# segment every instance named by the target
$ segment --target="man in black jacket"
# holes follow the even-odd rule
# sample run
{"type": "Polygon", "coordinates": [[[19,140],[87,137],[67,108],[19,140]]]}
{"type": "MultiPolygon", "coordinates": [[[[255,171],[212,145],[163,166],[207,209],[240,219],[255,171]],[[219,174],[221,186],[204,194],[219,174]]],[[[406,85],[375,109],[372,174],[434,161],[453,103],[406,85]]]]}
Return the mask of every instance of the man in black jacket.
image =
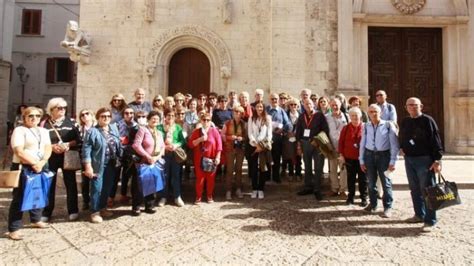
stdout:
{"type": "Polygon", "coordinates": [[[436,212],[427,208],[423,198],[422,191],[425,187],[429,187],[435,185],[435,174],[441,170],[441,161],[443,149],[437,124],[431,116],[422,113],[423,106],[419,98],[411,97],[406,101],[406,108],[409,114],[409,117],[404,118],[401,124],[400,133],[400,146],[405,158],[405,166],[412,198],[415,215],[405,221],[412,223],[424,222],[423,231],[428,232],[433,230],[437,221],[436,216],[436,212]]]}
{"type": "Polygon", "coordinates": [[[303,158],[305,169],[304,184],[304,188],[296,194],[301,195],[305,195],[313,193],[318,201],[322,199],[321,186],[322,172],[323,174],[324,157],[318,149],[311,145],[311,140],[322,131],[326,132],[326,134],[329,134],[329,130],[327,122],[323,113],[314,111],[314,103],[308,98],[302,101],[303,103],[305,112],[301,114],[296,123],[296,132],[295,136],[297,141],[297,153],[303,158]],[[313,174],[313,159],[315,163],[315,168],[313,174]]]}

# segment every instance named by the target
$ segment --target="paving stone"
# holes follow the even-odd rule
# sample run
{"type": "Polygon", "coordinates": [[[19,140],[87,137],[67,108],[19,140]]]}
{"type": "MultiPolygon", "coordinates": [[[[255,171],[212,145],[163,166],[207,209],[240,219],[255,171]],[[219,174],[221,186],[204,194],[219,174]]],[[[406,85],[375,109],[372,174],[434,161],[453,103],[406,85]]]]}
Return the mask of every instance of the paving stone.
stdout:
{"type": "Polygon", "coordinates": [[[83,265],[84,260],[87,257],[78,250],[74,248],[69,248],[69,249],[43,256],[39,259],[40,263],[44,265],[83,265]]]}

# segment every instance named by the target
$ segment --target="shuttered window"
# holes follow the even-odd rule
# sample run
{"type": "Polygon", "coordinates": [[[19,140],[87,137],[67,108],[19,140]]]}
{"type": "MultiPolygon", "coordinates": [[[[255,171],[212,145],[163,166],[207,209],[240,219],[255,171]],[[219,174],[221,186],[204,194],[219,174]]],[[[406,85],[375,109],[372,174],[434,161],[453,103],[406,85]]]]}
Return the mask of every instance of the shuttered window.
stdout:
{"type": "Polygon", "coordinates": [[[23,9],[22,16],[22,32],[20,33],[27,35],[40,35],[41,33],[41,22],[42,10],[27,9],[23,9]]]}
{"type": "Polygon", "coordinates": [[[75,68],[75,63],[69,60],[69,58],[48,58],[46,68],[46,83],[73,83],[75,68]]]}

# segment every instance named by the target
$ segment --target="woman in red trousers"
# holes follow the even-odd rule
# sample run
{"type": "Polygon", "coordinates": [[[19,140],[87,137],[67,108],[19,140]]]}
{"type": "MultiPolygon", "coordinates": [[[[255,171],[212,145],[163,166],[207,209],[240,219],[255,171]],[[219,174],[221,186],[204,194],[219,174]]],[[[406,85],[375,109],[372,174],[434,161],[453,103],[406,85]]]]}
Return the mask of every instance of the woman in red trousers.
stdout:
{"type": "Polygon", "coordinates": [[[202,170],[202,158],[208,158],[216,167],[220,162],[222,147],[222,139],[217,128],[211,126],[211,116],[208,112],[201,116],[201,121],[202,127],[194,130],[188,141],[188,146],[193,149],[196,180],[196,199],[195,204],[199,204],[201,203],[204,181],[206,184],[207,202],[212,204],[213,200],[214,183],[216,173],[215,169],[211,172],[202,170]]]}

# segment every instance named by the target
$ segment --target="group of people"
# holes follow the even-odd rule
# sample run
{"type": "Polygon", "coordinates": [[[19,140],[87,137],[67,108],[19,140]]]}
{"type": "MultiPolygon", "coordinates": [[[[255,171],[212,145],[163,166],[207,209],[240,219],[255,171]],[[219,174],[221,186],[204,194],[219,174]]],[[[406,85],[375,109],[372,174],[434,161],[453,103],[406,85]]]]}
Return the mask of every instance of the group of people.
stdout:
{"type": "MultiPolygon", "coordinates": [[[[329,197],[345,195],[347,204],[354,204],[356,185],[358,181],[360,204],[367,212],[376,213],[379,190],[383,191],[383,217],[391,217],[393,197],[390,173],[394,171],[398,153],[404,155],[415,214],[408,222],[424,222],[427,231],[436,225],[436,213],[425,208],[421,190],[435,183],[434,173],[439,172],[443,148],[436,123],[430,116],[423,114],[421,100],[409,97],[405,106],[409,114],[398,127],[395,107],[386,101],[387,95],[382,89],[375,94],[377,102],[369,106],[367,115],[360,107],[363,101],[355,95],[347,100],[341,93],[330,99],[313,94],[309,89],[302,89],[299,99],[284,93],[271,93],[268,104],[264,103],[264,90],[256,89],[253,103],[248,92],[231,92],[227,95],[201,94],[196,97],[180,93],[163,98],[160,94],[148,103],[144,89],[139,88],[134,93],[134,101],[127,103],[123,94],[114,94],[108,106],[96,110],[84,109],[79,112],[77,121],[66,115],[67,103],[63,98],[52,98],[45,108],[46,116],[39,107],[25,107],[11,137],[13,156],[12,170],[27,169],[36,172],[49,170],[54,173],[47,206],[43,209],[30,210],[30,219],[33,227],[44,228],[53,216],[57,173],[61,168],[66,190],[67,210],[71,221],[78,219],[79,215],[76,170],[64,169],[65,153],[71,150],[80,151],[81,163],[83,210],[90,210],[90,222],[99,223],[114,214],[111,210],[121,181],[119,202],[127,204],[130,200],[128,186],[130,181],[132,215],[137,216],[142,212],[155,213],[155,202],[162,207],[171,199],[179,208],[185,205],[181,196],[182,177],[191,171],[195,177],[195,204],[201,204],[204,196],[208,203],[213,203],[215,175],[223,170],[225,175],[226,199],[243,198],[242,175],[243,160],[247,159],[251,188],[251,199],[264,199],[265,182],[281,183],[281,177],[287,175],[291,179],[303,178],[304,185],[297,195],[313,194],[318,202],[324,198],[321,183],[326,154],[329,164],[330,191],[324,195],[329,197]],[[160,164],[163,170],[164,189],[143,197],[139,170],[140,166],[160,164]],[[331,147],[329,154],[313,141],[322,135],[327,135],[331,147]],[[377,188],[377,180],[381,181],[381,188],[377,188]]],[[[18,187],[14,189],[8,220],[9,239],[22,239],[18,232],[22,225],[22,204],[24,189],[23,174],[18,187]]]]}

